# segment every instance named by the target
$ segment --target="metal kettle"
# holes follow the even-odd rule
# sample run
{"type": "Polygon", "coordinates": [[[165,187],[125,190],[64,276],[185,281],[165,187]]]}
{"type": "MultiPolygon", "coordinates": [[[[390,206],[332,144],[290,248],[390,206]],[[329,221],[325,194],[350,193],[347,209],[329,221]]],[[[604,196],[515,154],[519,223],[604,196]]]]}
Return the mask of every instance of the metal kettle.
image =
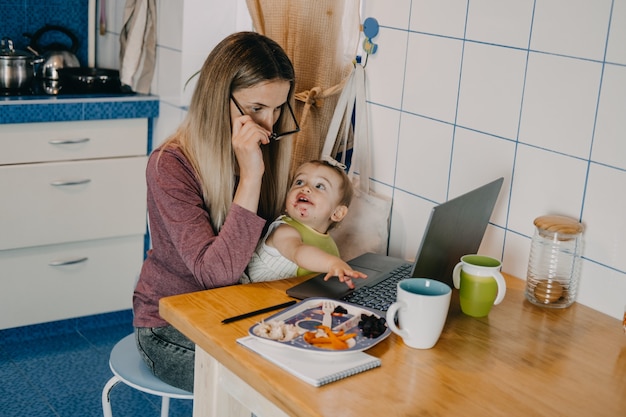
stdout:
{"type": "Polygon", "coordinates": [[[35,53],[43,58],[43,62],[38,68],[36,76],[48,80],[58,81],[60,77],[57,70],[61,68],[79,67],[80,65],[78,58],[75,54],[79,45],[77,37],[68,29],[64,27],[56,25],[46,25],[31,35],[26,33],[23,35],[31,39],[28,48],[31,52],[35,53]],[[54,41],[46,45],[41,45],[41,39],[49,32],[59,32],[67,37],[70,41],[69,45],[54,41]]]}

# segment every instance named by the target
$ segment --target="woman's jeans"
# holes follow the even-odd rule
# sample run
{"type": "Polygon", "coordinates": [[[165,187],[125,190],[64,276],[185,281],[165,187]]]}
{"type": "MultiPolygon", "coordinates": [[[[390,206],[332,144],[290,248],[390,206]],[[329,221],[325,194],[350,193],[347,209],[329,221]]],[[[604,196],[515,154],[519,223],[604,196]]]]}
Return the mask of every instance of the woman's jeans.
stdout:
{"type": "Polygon", "coordinates": [[[135,337],[139,352],[154,375],[165,382],[175,387],[188,391],[193,392],[195,348],[194,343],[172,326],[150,328],[135,328],[135,337]]]}

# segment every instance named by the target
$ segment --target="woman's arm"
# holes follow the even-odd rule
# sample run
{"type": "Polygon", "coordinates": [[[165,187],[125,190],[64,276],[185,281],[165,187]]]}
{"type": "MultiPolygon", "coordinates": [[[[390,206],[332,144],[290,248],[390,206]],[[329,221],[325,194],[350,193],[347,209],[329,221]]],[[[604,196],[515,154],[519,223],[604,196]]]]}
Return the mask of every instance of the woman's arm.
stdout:
{"type": "Polygon", "coordinates": [[[232,204],[221,230],[217,235],[211,224],[209,214],[204,203],[200,185],[194,172],[187,160],[180,151],[168,149],[160,154],[151,156],[147,171],[149,195],[148,203],[154,251],[161,251],[161,257],[167,256],[168,268],[185,275],[191,274],[198,284],[199,288],[212,288],[237,283],[249,261],[266,222],[254,212],[237,204],[232,204]]]}

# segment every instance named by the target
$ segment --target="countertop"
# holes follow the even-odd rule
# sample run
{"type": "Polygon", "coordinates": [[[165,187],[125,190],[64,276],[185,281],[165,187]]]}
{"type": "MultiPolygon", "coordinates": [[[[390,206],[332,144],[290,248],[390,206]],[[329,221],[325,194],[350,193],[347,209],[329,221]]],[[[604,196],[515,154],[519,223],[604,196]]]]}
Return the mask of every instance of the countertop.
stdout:
{"type": "Polygon", "coordinates": [[[153,95],[135,94],[95,94],[93,95],[42,95],[4,96],[0,97],[0,124],[17,123],[28,123],[62,121],[91,120],[135,118],[156,118],[159,113],[159,98],[153,95]]]}

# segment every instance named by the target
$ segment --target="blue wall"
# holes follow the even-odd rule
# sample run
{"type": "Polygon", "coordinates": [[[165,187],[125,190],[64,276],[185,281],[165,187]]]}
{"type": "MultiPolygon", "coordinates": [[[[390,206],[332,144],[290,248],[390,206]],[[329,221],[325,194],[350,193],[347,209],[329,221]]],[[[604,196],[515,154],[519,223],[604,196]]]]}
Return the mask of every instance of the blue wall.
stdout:
{"type": "MultiPolygon", "coordinates": [[[[0,0],[0,37],[8,37],[12,39],[16,48],[24,50],[30,42],[22,33],[34,33],[47,24],[57,25],[65,27],[75,34],[79,41],[79,47],[76,54],[82,66],[87,66],[88,47],[87,43],[88,37],[88,0],[0,0]]],[[[61,42],[69,46],[69,39],[65,36],[56,32],[50,32],[43,36],[39,43],[44,46],[54,42],[61,42]]]]}

